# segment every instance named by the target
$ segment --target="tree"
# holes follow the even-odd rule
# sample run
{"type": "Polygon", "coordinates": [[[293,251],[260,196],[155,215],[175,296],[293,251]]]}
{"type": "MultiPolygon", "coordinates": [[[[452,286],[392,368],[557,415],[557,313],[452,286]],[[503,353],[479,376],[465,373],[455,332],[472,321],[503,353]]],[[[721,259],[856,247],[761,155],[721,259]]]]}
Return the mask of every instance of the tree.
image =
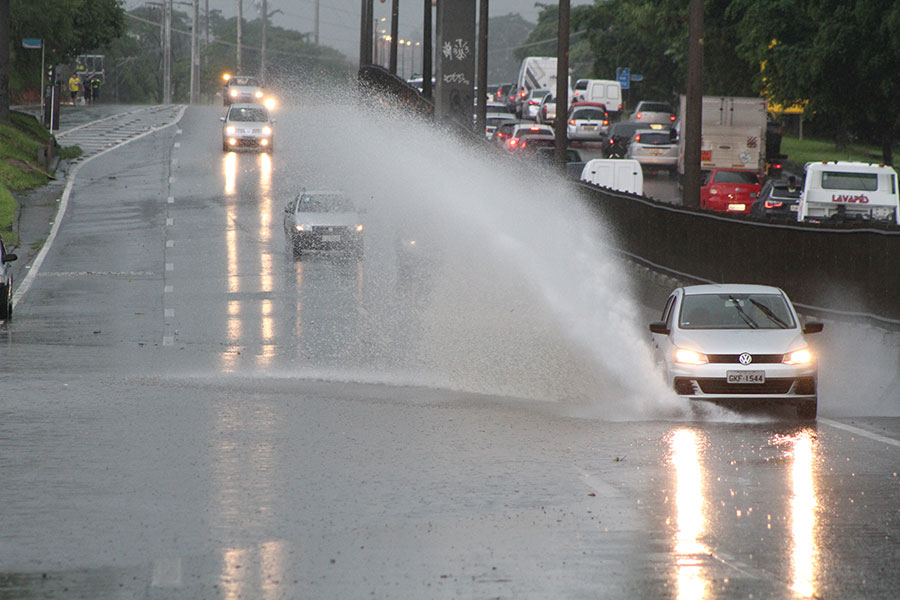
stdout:
{"type": "Polygon", "coordinates": [[[97,49],[125,32],[124,13],[120,0],[2,0],[9,3],[12,12],[8,21],[10,28],[10,90],[16,93],[36,85],[39,79],[40,53],[22,50],[18,43],[23,37],[42,38],[45,44],[45,59],[48,65],[70,62],[77,55],[97,49]]]}
{"type": "Polygon", "coordinates": [[[6,123],[9,122],[9,88],[10,56],[10,32],[9,28],[10,14],[10,0],[0,0],[0,122],[6,123]]]}
{"type": "Polygon", "coordinates": [[[892,143],[900,134],[900,115],[894,109],[900,89],[900,72],[896,67],[896,58],[900,53],[900,37],[896,34],[900,23],[900,4],[890,0],[861,0],[851,3],[834,0],[782,0],[762,4],[751,0],[734,0],[734,10],[741,13],[743,35],[737,51],[745,58],[765,65],[758,77],[759,85],[771,99],[784,105],[805,104],[805,116],[828,121],[839,146],[851,140],[854,135],[862,135],[881,145],[884,163],[892,163],[892,143]]]}

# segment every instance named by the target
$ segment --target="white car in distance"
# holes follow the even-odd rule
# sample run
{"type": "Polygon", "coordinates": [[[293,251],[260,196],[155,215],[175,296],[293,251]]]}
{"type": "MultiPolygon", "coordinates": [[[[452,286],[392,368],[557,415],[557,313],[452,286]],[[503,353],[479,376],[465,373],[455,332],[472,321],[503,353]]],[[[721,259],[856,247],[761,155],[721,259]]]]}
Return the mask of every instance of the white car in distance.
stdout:
{"type": "Polygon", "coordinates": [[[223,130],[222,147],[225,152],[244,148],[256,149],[271,153],[274,149],[274,120],[265,106],[261,104],[233,104],[229,108],[225,116],[219,119],[224,122],[223,130]]]}
{"type": "Polygon", "coordinates": [[[795,406],[799,418],[805,420],[816,419],[818,372],[816,358],[804,336],[822,331],[823,323],[810,321],[804,325],[786,294],[778,287],[743,284],[711,284],[677,288],[669,296],[660,321],[650,324],[651,341],[656,358],[664,367],[667,382],[677,394],[690,400],[708,401],[734,408],[754,407],[762,403],[795,406]]]}

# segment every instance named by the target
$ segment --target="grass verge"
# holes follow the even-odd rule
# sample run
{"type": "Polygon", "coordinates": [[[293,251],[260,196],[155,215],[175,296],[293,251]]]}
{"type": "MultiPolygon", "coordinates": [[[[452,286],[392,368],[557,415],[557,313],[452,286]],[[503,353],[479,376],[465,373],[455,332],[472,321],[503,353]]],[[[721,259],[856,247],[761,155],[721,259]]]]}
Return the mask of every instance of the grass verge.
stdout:
{"type": "MultiPolygon", "coordinates": [[[[38,161],[38,150],[51,142],[52,136],[33,116],[18,112],[11,111],[9,123],[0,123],[0,234],[8,247],[15,247],[18,243],[18,237],[13,230],[18,205],[11,192],[28,190],[45,185],[52,176],[38,161]]],[[[79,147],[58,148],[60,158],[73,158],[82,154],[79,147]]]]}
{"type": "Polygon", "coordinates": [[[842,149],[838,149],[833,141],[807,138],[802,140],[796,137],[786,135],[782,138],[781,153],[787,155],[790,162],[796,164],[801,170],[807,162],[830,161],[858,161],[872,163],[880,163],[882,159],[881,148],[859,144],[854,144],[842,149]]]}

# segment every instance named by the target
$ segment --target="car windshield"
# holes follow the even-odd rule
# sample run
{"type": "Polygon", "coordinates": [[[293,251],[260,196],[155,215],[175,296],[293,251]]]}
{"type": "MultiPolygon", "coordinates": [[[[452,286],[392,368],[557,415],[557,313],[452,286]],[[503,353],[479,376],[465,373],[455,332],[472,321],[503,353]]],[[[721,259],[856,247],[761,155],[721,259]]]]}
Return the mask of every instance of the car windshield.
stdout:
{"type": "Polygon", "coordinates": [[[822,173],[822,189],[877,191],[878,188],[877,181],[877,175],[873,173],[845,172],[829,172],[827,171],[822,173]]]}
{"type": "Polygon", "coordinates": [[[297,206],[297,212],[353,212],[356,210],[351,200],[346,196],[338,194],[316,194],[312,195],[303,193],[299,198],[297,206]]]}
{"type": "Polygon", "coordinates": [[[588,120],[603,120],[605,116],[604,112],[597,109],[580,109],[575,111],[574,111],[571,118],[573,119],[588,120]]]}
{"type": "Polygon", "coordinates": [[[262,108],[233,108],[229,113],[229,119],[227,120],[238,122],[267,122],[269,119],[268,112],[262,108]]]}
{"type": "Polygon", "coordinates": [[[642,144],[653,145],[669,145],[673,144],[672,140],[669,134],[664,132],[644,132],[635,135],[635,141],[642,144]]]}
{"type": "Polygon", "coordinates": [[[673,112],[672,108],[668,104],[660,103],[641,103],[641,111],[646,112],[656,112],[671,113],[673,112]]]}
{"type": "Polygon", "coordinates": [[[714,176],[713,183],[725,183],[748,184],[758,184],[759,182],[755,173],[747,171],[717,171],[714,176]]]}
{"type": "Polygon", "coordinates": [[[546,96],[550,93],[549,90],[536,90],[532,92],[532,98],[535,99],[540,99],[546,96]]]}
{"type": "Polygon", "coordinates": [[[791,312],[783,296],[776,294],[706,294],[686,295],[682,301],[678,326],[683,329],[786,329],[795,327],[791,312]]]}

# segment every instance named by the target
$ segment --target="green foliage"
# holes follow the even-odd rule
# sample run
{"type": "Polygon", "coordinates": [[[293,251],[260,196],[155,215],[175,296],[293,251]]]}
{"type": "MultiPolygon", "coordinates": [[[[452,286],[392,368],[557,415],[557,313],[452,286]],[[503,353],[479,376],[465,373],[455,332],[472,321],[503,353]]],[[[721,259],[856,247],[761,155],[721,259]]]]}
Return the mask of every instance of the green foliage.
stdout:
{"type": "MultiPolygon", "coordinates": [[[[124,14],[120,0],[10,0],[10,39],[15,42],[27,37],[43,38],[45,45],[45,60],[47,65],[71,62],[75,56],[92,51],[124,33],[124,14]]],[[[35,97],[40,76],[41,51],[23,49],[20,44],[14,42],[11,46],[11,60],[10,85],[13,92],[21,95],[26,88],[31,88],[31,95],[35,97]]]]}
{"type": "Polygon", "coordinates": [[[790,161],[800,168],[808,162],[823,161],[846,161],[877,162],[880,156],[880,149],[872,145],[851,144],[841,149],[837,148],[833,140],[814,139],[806,138],[802,140],[796,137],[785,135],[782,139],[781,151],[789,157],[790,161]]]}
{"type": "Polygon", "coordinates": [[[18,236],[12,230],[12,225],[17,211],[18,205],[7,188],[0,182],[0,233],[7,247],[12,248],[18,244],[18,236]]]}

